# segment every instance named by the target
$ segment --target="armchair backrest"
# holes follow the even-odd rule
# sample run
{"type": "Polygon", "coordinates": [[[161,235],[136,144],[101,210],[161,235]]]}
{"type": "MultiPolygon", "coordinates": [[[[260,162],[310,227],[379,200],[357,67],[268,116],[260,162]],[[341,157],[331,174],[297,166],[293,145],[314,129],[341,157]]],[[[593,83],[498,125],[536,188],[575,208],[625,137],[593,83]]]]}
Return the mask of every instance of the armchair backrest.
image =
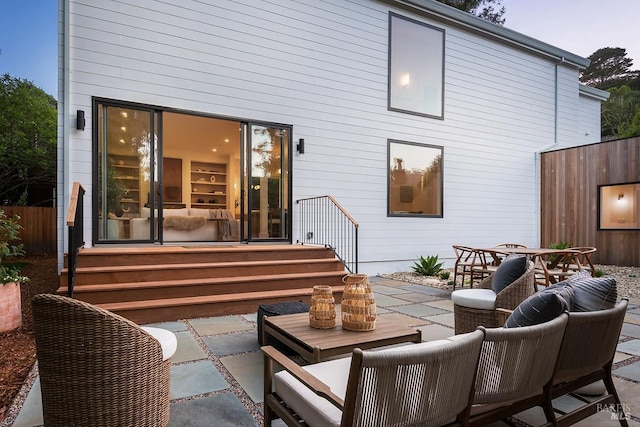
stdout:
{"type": "Polygon", "coordinates": [[[84,302],[57,295],[40,294],[35,296],[32,303],[38,366],[40,378],[44,421],[46,426],[95,425],[113,425],[166,426],[169,418],[169,361],[164,362],[160,343],[134,323],[122,317],[84,302]]]}
{"type": "Polygon", "coordinates": [[[478,330],[445,343],[431,346],[426,343],[382,351],[361,351],[357,348],[353,354],[346,394],[341,426],[371,427],[385,425],[406,425],[439,426],[455,418],[468,406],[484,332],[478,330]]]}
{"type": "Polygon", "coordinates": [[[569,314],[565,313],[551,321],[538,325],[515,328],[489,328],[484,330],[485,336],[482,348],[475,385],[473,404],[501,403],[507,401],[521,399],[536,393],[541,393],[544,386],[551,381],[568,319],[569,314]]]}
{"type": "Polygon", "coordinates": [[[627,300],[621,300],[614,308],[589,312],[570,312],[564,340],[560,352],[554,384],[583,376],[601,369],[613,359],[623,324],[628,302],[627,300]]]}

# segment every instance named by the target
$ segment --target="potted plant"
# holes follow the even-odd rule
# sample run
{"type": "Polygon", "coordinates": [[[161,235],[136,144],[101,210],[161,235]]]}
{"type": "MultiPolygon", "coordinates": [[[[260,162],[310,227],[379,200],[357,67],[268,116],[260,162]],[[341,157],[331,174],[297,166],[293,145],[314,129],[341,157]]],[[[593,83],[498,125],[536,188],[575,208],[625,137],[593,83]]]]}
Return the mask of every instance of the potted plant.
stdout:
{"type": "Polygon", "coordinates": [[[10,331],[19,327],[22,325],[22,317],[20,283],[28,282],[28,278],[21,274],[19,266],[7,264],[7,260],[15,257],[24,255],[23,245],[14,243],[20,239],[19,232],[22,228],[18,222],[20,218],[16,215],[8,217],[3,210],[0,210],[0,322],[0,332],[10,331]]]}

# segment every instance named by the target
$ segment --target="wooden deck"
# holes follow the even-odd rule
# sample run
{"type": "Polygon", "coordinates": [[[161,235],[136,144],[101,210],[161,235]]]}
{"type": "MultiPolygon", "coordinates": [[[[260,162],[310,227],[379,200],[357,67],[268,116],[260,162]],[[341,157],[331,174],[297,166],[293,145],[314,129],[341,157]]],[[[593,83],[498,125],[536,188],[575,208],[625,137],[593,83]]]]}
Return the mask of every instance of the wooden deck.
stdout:
{"type": "MultiPolygon", "coordinates": [[[[257,312],[258,305],[286,301],[310,301],[313,285],[331,285],[336,301],[340,301],[344,286],[342,279],[346,272],[341,262],[336,259],[332,250],[322,247],[295,245],[235,245],[231,246],[173,246],[86,248],[80,250],[73,296],[124,316],[137,323],[146,323],[191,318],[257,312]]],[[[67,294],[67,268],[61,272],[59,294],[67,294]]]]}

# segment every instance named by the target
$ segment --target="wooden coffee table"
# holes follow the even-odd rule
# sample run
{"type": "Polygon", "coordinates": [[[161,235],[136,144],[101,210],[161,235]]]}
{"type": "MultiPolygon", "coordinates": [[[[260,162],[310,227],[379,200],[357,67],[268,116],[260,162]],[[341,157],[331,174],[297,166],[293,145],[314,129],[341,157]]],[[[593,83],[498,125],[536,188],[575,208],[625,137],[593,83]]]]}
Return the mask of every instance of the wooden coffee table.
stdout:
{"type": "Polygon", "coordinates": [[[263,317],[263,343],[268,343],[268,337],[273,337],[311,363],[316,363],[329,357],[349,353],[355,348],[366,349],[401,343],[411,342],[418,343],[422,341],[420,331],[405,326],[379,316],[376,320],[376,328],[372,331],[350,331],[342,328],[340,312],[338,312],[335,327],[330,329],[320,329],[312,328],[309,324],[309,314],[305,313],[263,317]]]}

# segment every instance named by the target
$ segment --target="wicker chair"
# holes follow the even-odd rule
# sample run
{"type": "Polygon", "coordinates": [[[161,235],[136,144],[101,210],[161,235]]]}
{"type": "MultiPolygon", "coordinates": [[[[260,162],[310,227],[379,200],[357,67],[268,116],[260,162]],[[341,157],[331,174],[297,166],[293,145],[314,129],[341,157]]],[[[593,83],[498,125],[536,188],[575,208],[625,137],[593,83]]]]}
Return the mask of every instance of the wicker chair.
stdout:
{"type": "Polygon", "coordinates": [[[167,426],[169,419],[169,392],[170,358],[163,359],[163,350],[159,341],[135,324],[126,319],[87,303],[61,296],[41,294],[33,298],[33,313],[37,355],[41,387],[44,422],[46,426],[167,426]]]}
{"type": "Polygon", "coordinates": [[[271,426],[273,416],[278,416],[289,426],[309,425],[372,426],[403,425],[438,426],[448,423],[467,411],[483,338],[483,331],[475,331],[456,340],[443,340],[374,351],[353,350],[352,358],[344,358],[307,366],[302,368],[270,346],[262,348],[265,358],[265,389],[264,426],[271,426]],[[272,376],[273,360],[286,370],[272,376]]]}
{"type": "Polygon", "coordinates": [[[551,403],[544,392],[550,388],[557,360],[568,320],[568,314],[564,313],[553,320],[542,324],[517,328],[496,328],[486,329],[474,388],[473,404],[467,413],[469,418],[463,418],[463,424],[467,423],[472,426],[485,426],[536,406],[542,406],[548,422],[553,423],[555,420],[551,403]]]}
{"type": "Polygon", "coordinates": [[[574,392],[587,385],[602,380],[607,392],[597,398],[589,399],[588,404],[580,407],[569,413],[563,415],[557,419],[559,425],[571,425],[595,413],[606,405],[613,404],[621,425],[626,427],[627,423],[623,410],[623,406],[616,391],[612,377],[612,364],[628,304],[627,300],[622,300],[614,308],[590,312],[570,312],[567,326],[557,365],[557,370],[554,377],[553,386],[547,393],[548,402],[558,397],[574,392]]]}
{"type": "Polygon", "coordinates": [[[474,331],[478,326],[493,327],[499,326],[499,319],[496,309],[500,308],[512,310],[536,291],[534,284],[534,266],[533,262],[528,262],[525,273],[497,294],[491,290],[491,283],[493,274],[482,280],[475,289],[457,290],[452,293],[452,299],[454,306],[455,334],[459,334],[474,331]]]}

